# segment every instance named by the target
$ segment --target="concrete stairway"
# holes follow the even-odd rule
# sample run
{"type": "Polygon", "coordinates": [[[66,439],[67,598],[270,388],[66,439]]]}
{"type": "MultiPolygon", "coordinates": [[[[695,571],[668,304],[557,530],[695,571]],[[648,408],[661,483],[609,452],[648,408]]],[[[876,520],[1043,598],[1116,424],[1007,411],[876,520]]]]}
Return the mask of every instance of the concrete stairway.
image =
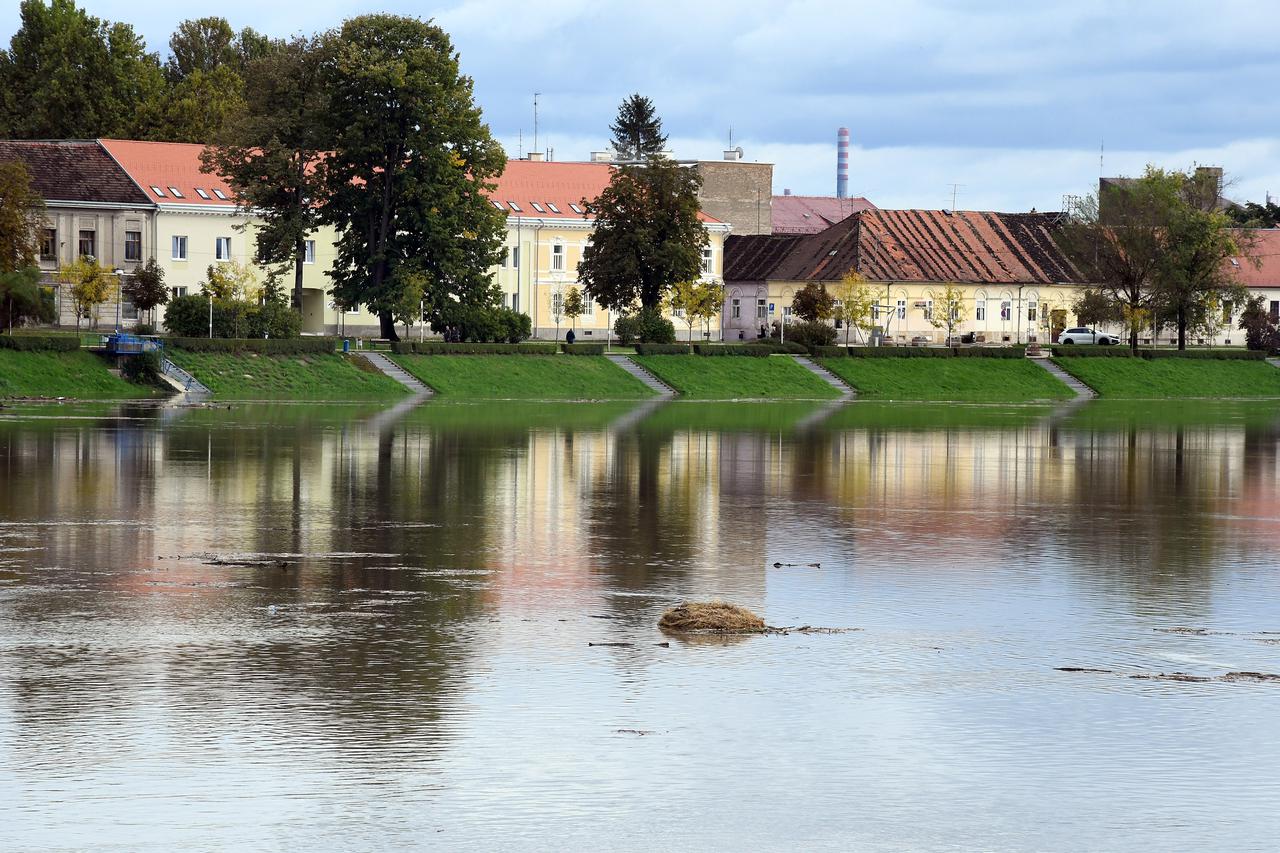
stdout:
{"type": "Polygon", "coordinates": [[[636,378],[660,396],[667,397],[674,397],[677,392],[629,358],[621,355],[606,355],[607,359],[636,378]]]}
{"type": "Polygon", "coordinates": [[[429,395],[434,393],[430,388],[381,353],[365,351],[358,355],[383,373],[399,382],[416,395],[429,395]]]}
{"type": "Polygon", "coordinates": [[[191,374],[168,359],[162,357],[161,360],[163,376],[169,386],[180,393],[186,393],[204,395],[211,395],[212,393],[209,388],[201,383],[191,374]]]}
{"type": "Polygon", "coordinates": [[[1075,394],[1077,400],[1092,399],[1098,396],[1096,392],[1047,358],[1034,358],[1029,360],[1043,368],[1069,387],[1075,394]]]}
{"type": "Polygon", "coordinates": [[[794,356],[796,362],[813,373],[841,394],[845,398],[856,396],[856,390],[851,386],[825,368],[805,356],[794,356]]]}

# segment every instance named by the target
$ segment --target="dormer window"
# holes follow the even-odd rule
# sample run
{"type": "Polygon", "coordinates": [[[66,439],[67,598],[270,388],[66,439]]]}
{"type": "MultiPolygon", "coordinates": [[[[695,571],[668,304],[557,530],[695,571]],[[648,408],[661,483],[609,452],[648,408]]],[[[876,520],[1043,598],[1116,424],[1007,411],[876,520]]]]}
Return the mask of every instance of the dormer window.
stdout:
{"type": "Polygon", "coordinates": [[[201,188],[196,188],[196,192],[199,197],[205,200],[211,200],[211,198],[207,191],[201,188]]]}
{"type": "Polygon", "coordinates": [[[228,198],[221,189],[214,189],[213,192],[216,197],[221,200],[229,200],[228,198]]]}
{"type": "Polygon", "coordinates": [[[516,212],[522,212],[520,207],[513,201],[508,201],[508,204],[511,209],[516,212]]]}
{"type": "Polygon", "coordinates": [[[169,186],[168,189],[172,196],[176,198],[184,198],[183,194],[176,188],[172,186],[169,186]]]}
{"type": "Polygon", "coordinates": [[[572,202],[569,206],[574,213],[581,215],[585,213],[583,209],[578,205],[572,202]]]}
{"type": "Polygon", "coordinates": [[[547,202],[546,207],[552,212],[556,214],[560,214],[561,212],[559,208],[553,203],[547,202]]]}
{"type": "Polygon", "coordinates": [[[495,200],[491,200],[491,202],[496,209],[505,211],[505,208],[502,202],[495,200]]]}
{"type": "Polygon", "coordinates": [[[532,206],[534,210],[540,213],[546,213],[545,209],[539,203],[535,202],[531,202],[531,206],[532,206]]]}
{"type": "Polygon", "coordinates": [[[167,197],[163,189],[157,186],[151,186],[150,188],[156,196],[162,198],[167,197]]]}

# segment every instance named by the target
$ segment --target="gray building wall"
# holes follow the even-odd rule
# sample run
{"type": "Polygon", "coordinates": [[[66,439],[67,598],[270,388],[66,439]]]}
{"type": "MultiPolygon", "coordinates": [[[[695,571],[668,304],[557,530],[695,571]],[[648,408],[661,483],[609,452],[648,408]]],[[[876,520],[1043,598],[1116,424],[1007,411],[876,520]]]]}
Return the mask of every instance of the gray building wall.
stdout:
{"type": "Polygon", "coordinates": [[[772,234],[772,164],[725,160],[727,161],[698,161],[696,167],[704,180],[700,194],[701,209],[708,215],[731,225],[733,234],[772,234]]]}

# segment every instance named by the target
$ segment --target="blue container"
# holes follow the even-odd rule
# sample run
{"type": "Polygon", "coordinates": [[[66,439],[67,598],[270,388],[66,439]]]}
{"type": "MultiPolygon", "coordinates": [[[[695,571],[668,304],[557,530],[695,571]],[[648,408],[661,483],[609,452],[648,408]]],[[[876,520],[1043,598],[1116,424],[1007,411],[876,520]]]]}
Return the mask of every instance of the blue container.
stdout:
{"type": "Polygon", "coordinates": [[[343,353],[349,353],[350,349],[350,340],[344,338],[343,343],[343,353]]]}

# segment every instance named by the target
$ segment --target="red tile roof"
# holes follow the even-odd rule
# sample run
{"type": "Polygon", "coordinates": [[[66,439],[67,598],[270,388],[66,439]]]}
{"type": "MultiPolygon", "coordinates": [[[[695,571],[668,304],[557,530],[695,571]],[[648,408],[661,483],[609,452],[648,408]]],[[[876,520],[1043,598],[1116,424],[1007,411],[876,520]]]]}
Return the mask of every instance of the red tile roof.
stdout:
{"type": "Polygon", "coordinates": [[[1237,240],[1241,251],[1231,266],[1231,271],[1238,282],[1247,287],[1280,287],[1280,229],[1243,229],[1237,233],[1237,240]]]}
{"type": "Polygon", "coordinates": [[[17,160],[25,164],[31,177],[33,189],[48,202],[84,202],[129,205],[147,205],[149,200],[122,169],[94,141],[0,141],[0,162],[17,160]]]}
{"type": "Polygon", "coordinates": [[[205,146],[199,144],[102,139],[99,144],[113,157],[154,203],[226,207],[235,203],[233,191],[218,176],[201,172],[200,154],[205,146]],[[218,198],[216,191],[221,191],[226,198],[218,198]],[[202,190],[209,198],[203,198],[197,190],[202,190]],[[173,194],[175,188],[181,196],[173,194]]]}
{"type": "MultiPolygon", "coordinates": [[[[607,163],[581,162],[555,162],[520,160],[509,160],[503,175],[497,180],[495,190],[489,194],[491,200],[498,202],[509,216],[583,221],[584,213],[575,212],[571,205],[581,208],[583,200],[592,201],[608,186],[614,167],[607,163]],[[518,211],[511,208],[510,202],[517,204],[518,211]]],[[[699,219],[707,224],[720,221],[700,212],[699,219]]],[[[585,213],[585,219],[594,218],[585,213]]]]}
{"type": "Polygon", "coordinates": [[[726,245],[725,281],[836,281],[853,268],[871,281],[899,281],[1007,284],[1040,284],[1080,281],[1079,275],[1051,237],[1058,221],[1055,214],[1017,214],[915,210],[874,210],[862,211],[817,234],[795,237],[730,237],[726,245]]]}
{"type": "Polygon", "coordinates": [[[772,199],[772,234],[807,234],[820,232],[853,214],[863,210],[876,209],[874,204],[862,197],[841,199],[833,197],[820,196],[775,195],[772,199]]]}

